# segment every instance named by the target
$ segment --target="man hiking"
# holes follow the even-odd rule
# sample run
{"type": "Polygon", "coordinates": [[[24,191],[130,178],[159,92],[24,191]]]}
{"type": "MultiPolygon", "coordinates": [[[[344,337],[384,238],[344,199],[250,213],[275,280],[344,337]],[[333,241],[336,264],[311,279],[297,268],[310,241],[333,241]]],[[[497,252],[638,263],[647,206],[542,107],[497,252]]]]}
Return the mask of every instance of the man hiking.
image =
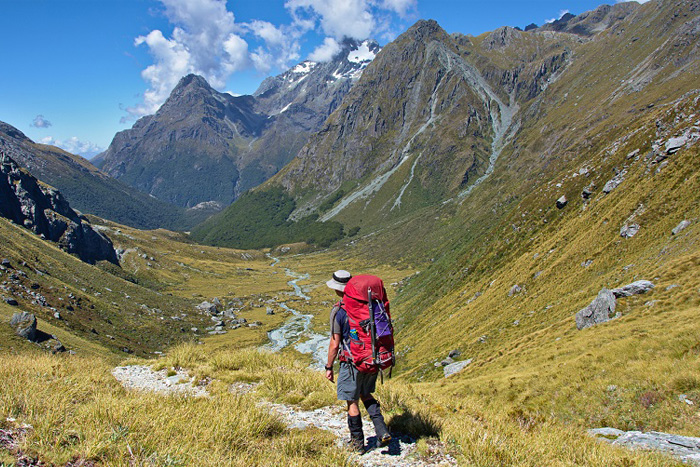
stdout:
{"type": "MultiPolygon", "coordinates": [[[[337,381],[337,398],[347,402],[348,411],[347,419],[351,436],[350,443],[351,448],[360,453],[364,452],[364,436],[361,416],[358,402],[361,399],[374,425],[377,442],[377,447],[385,446],[391,441],[391,437],[381,412],[379,403],[372,395],[376,388],[376,382],[379,368],[371,372],[360,371],[353,363],[353,357],[350,352],[352,339],[358,340],[358,330],[351,326],[345,303],[345,290],[352,277],[348,271],[338,270],[333,275],[332,279],[326,282],[327,286],[335,291],[341,300],[332,308],[330,315],[331,340],[329,345],[327,363],[325,367],[327,380],[334,382],[333,365],[336,357],[339,357],[340,365],[337,381]]],[[[359,278],[372,276],[357,276],[359,278]]]]}

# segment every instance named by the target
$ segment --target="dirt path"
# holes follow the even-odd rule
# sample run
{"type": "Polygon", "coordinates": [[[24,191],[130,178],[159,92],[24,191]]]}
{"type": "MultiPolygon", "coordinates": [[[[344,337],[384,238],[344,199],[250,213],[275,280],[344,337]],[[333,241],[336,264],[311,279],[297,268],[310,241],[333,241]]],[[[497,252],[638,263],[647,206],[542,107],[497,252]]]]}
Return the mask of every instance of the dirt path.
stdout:
{"type": "MultiPolygon", "coordinates": [[[[370,449],[362,455],[352,454],[356,462],[364,467],[393,466],[421,467],[442,465],[446,466],[457,465],[456,460],[444,451],[444,446],[436,441],[430,445],[429,456],[426,460],[419,457],[416,439],[400,433],[391,433],[395,437],[387,447],[370,449]]],[[[134,365],[115,368],[112,373],[126,389],[154,392],[165,395],[174,394],[188,394],[196,397],[208,395],[206,387],[192,385],[193,381],[188,377],[186,372],[181,371],[176,375],[168,377],[165,370],[155,372],[146,366],[134,365]]],[[[304,429],[314,427],[332,432],[337,438],[337,445],[342,448],[345,440],[350,438],[345,415],[341,408],[334,406],[329,406],[310,411],[304,411],[288,405],[271,403],[261,400],[260,405],[281,416],[290,429],[304,429]]],[[[363,425],[367,446],[374,446],[376,442],[373,426],[369,420],[363,418],[363,425]]],[[[254,392],[258,385],[249,383],[237,383],[231,386],[231,392],[242,394],[254,392]]]]}

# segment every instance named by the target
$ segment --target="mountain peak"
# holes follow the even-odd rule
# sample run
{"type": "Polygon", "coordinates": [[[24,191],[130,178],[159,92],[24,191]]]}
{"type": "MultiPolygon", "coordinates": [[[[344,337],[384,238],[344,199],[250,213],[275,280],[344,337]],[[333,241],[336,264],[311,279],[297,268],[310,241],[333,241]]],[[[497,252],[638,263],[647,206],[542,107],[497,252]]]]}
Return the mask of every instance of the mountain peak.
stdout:
{"type": "Polygon", "coordinates": [[[189,88],[198,88],[211,89],[211,87],[204,77],[196,74],[190,73],[180,79],[173,92],[177,90],[183,90],[189,88]]]}

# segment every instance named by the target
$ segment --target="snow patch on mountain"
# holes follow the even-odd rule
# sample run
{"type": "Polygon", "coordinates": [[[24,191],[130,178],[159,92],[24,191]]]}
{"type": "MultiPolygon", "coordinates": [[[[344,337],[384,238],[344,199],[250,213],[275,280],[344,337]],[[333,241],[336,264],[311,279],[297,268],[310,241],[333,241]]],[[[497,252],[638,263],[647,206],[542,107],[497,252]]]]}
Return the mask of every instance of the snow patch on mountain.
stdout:
{"type": "Polygon", "coordinates": [[[300,63],[290,70],[292,74],[293,73],[297,73],[298,74],[303,73],[305,74],[310,72],[316,67],[317,63],[312,61],[307,60],[305,61],[300,63]]]}
{"type": "Polygon", "coordinates": [[[369,48],[369,41],[364,41],[357,49],[350,51],[347,57],[348,61],[355,63],[363,64],[365,66],[375,58],[376,53],[369,48]]]}

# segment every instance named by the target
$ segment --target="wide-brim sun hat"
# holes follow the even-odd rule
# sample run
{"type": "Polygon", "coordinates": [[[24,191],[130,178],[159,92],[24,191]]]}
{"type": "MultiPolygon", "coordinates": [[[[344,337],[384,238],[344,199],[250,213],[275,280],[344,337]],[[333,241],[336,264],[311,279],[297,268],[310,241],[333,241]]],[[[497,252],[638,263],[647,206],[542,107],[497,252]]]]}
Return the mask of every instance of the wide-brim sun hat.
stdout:
{"type": "Polygon", "coordinates": [[[325,283],[329,288],[343,292],[348,282],[352,276],[348,271],[344,270],[338,270],[333,273],[333,278],[325,283]]]}

